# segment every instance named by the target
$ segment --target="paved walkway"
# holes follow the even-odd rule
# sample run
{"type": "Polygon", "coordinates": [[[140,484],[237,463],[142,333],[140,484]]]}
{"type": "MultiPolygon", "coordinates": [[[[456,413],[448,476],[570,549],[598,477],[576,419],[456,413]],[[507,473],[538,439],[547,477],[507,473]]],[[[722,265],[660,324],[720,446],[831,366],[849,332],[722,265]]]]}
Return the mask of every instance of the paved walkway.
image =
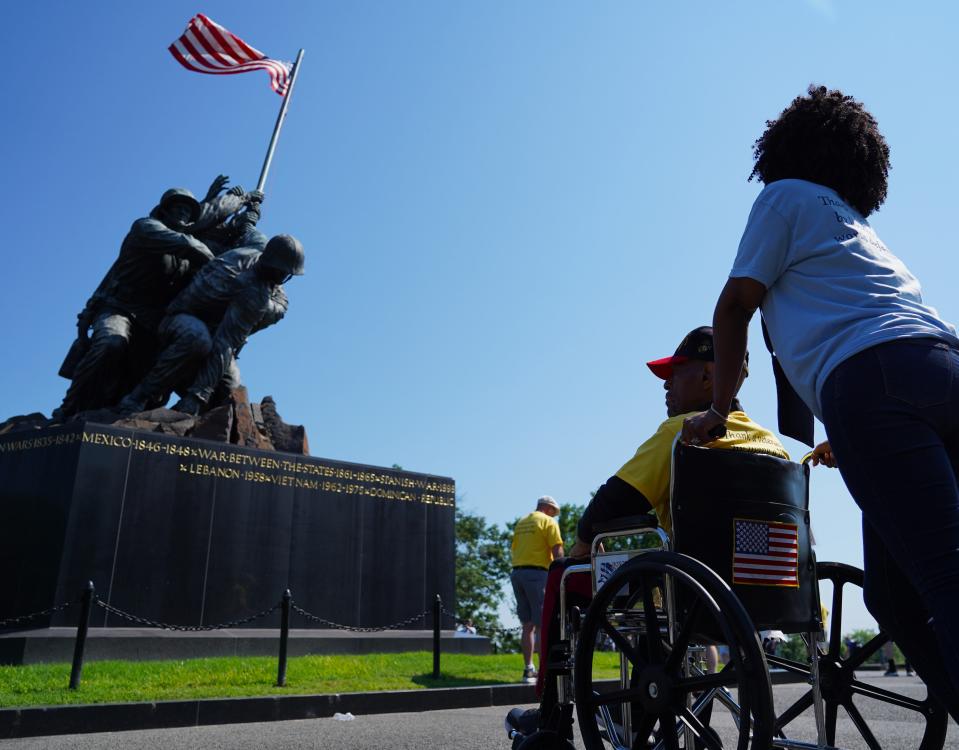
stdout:
{"type": "MultiPolygon", "coordinates": [[[[335,748],[339,750],[421,750],[425,748],[448,748],[458,750],[509,750],[503,727],[504,707],[419,712],[418,714],[359,716],[348,722],[326,719],[159,730],[33,738],[0,742],[0,750],[152,750],[195,748],[207,750],[260,750],[267,748],[298,750],[335,748]]],[[[865,701],[860,708],[883,747],[898,750],[917,747],[923,730],[913,714],[865,701]]],[[[914,678],[885,678],[863,677],[869,682],[922,696],[925,688],[914,678]]],[[[841,710],[838,744],[851,750],[867,748],[841,710]]],[[[814,739],[814,727],[811,711],[798,720],[790,734],[798,739],[814,739]]],[[[805,686],[783,685],[775,688],[777,704],[782,708],[802,692],[805,686]]],[[[951,750],[959,750],[959,727],[952,723],[945,747],[951,750]]],[[[714,715],[717,722],[729,720],[718,712],[714,715]]]]}

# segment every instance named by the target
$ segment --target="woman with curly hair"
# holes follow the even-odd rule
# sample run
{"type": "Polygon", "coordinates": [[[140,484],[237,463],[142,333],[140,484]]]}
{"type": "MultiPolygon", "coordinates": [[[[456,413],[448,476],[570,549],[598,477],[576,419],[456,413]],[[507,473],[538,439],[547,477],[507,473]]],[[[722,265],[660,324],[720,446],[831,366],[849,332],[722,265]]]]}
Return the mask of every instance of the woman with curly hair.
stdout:
{"type": "Polygon", "coordinates": [[[890,151],[874,119],[860,102],[841,92],[811,85],[806,96],[796,98],[755,142],[753,173],[765,185],[753,205],[734,265],[714,311],[715,368],[713,402],[710,410],[687,419],[682,435],[691,442],[710,443],[709,433],[724,424],[745,352],[749,319],[760,307],[778,360],[791,386],[825,426],[834,459],[853,498],[862,511],[866,603],[871,613],[907,656],[932,692],[959,722],[959,339],[956,329],[923,301],[918,281],[880,239],[866,218],[885,201],[890,151]]]}

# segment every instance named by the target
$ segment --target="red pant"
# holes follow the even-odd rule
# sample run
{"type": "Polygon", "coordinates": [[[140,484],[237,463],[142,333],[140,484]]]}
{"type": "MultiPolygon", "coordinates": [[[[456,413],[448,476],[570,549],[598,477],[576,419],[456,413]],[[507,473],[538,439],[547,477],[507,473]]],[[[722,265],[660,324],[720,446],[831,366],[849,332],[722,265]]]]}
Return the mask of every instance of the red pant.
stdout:
{"type": "MultiPolygon", "coordinates": [[[[539,635],[540,661],[536,689],[537,697],[542,700],[546,686],[549,645],[562,637],[559,628],[560,618],[559,601],[560,583],[563,573],[568,566],[586,563],[589,559],[575,559],[566,557],[553,562],[550,567],[545,592],[539,635]]],[[[592,600],[592,586],[590,576],[586,573],[575,573],[567,576],[567,606],[577,605],[585,607],[592,600]]]]}

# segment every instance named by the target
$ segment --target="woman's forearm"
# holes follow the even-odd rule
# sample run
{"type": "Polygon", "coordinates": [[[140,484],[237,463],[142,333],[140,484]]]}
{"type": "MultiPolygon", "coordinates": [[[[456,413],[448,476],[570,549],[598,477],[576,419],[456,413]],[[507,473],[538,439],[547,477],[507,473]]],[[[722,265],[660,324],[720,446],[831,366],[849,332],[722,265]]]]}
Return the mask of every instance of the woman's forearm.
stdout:
{"type": "Polygon", "coordinates": [[[713,407],[723,414],[728,414],[730,405],[738,389],[747,347],[747,335],[749,322],[765,292],[765,288],[759,282],[746,278],[728,280],[717,302],[713,319],[713,329],[715,363],[713,389],[713,407]]]}

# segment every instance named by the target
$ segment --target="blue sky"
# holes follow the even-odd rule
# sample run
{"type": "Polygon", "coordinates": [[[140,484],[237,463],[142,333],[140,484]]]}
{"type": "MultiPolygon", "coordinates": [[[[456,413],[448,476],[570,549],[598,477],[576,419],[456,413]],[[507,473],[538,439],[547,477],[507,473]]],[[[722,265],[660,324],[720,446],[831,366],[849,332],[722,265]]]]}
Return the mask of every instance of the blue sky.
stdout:
{"type": "MultiPolygon", "coordinates": [[[[291,60],[300,46],[307,52],[269,180],[262,229],[298,235],[307,249],[307,274],[289,284],[290,312],[281,324],[254,337],[239,364],[254,399],[273,394],[285,419],[306,425],[314,455],[453,476],[464,505],[500,524],[526,512],[541,493],[580,503],[627,459],[664,416],[663,391],[643,362],[671,353],[687,330],[708,322],[759,184],[748,182],[752,143],[770,119],[811,82],[842,88],[864,101],[878,119],[893,151],[889,198],[872,224],[923,283],[926,300],[953,322],[959,321],[955,240],[948,227],[959,157],[948,141],[955,128],[955,39],[959,10],[951,3],[803,2],[666,3],[608,2],[183,2],[18,3],[0,31],[8,62],[2,86],[6,282],[0,305],[5,326],[0,415],[52,410],[67,384],[55,374],[74,333],[73,319],[113,259],[131,222],[149,211],[165,188],[182,184],[200,195],[219,171],[250,188],[255,184],[279,103],[264,72],[223,78],[188,73],[165,51],[195,12],[203,12],[269,55],[291,60]]],[[[822,558],[860,563],[858,514],[836,472],[816,471],[811,515],[822,558]]],[[[753,369],[742,396],[753,418],[774,425],[775,399],[770,370],[754,325],[753,369]]]]}

